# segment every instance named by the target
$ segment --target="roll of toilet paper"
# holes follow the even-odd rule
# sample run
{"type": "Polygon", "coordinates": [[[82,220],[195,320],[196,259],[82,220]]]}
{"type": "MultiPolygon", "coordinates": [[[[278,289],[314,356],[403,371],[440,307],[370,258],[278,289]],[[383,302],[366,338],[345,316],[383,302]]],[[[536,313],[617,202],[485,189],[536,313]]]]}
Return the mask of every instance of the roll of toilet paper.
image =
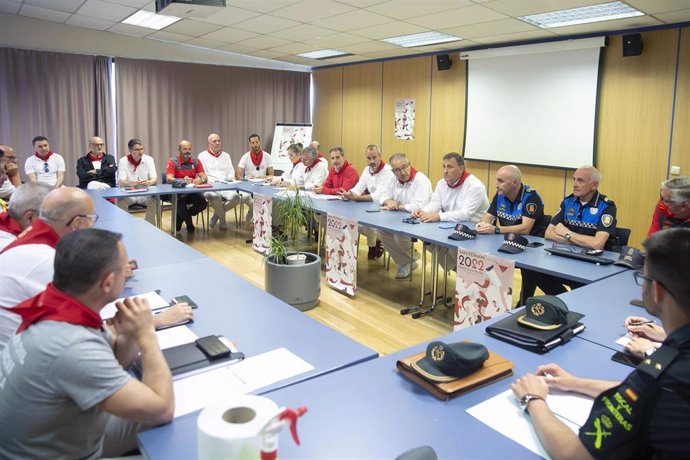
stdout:
{"type": "Polygon", "coordinates": [[[261,441],[260,433],[267,423],[279,413],[279,407],[271,400],[265,397],[249,395],[239,395],[208,406],[200,414],[197,421],[198,435],[198,459],[259,459],[261,450],[261,441]]]}

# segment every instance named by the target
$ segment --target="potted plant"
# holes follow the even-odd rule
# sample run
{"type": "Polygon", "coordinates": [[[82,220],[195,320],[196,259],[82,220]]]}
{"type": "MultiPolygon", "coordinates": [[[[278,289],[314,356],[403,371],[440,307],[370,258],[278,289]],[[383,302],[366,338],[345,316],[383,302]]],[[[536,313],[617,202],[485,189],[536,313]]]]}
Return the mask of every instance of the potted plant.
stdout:
{"type": "Polygon", "coordinates": [[[290,193],[273,201],[276,208],[275,215],[278,221],[282,223],[284,230],[283,236],[272,237],[270,247],[264,258],[265,266],[265,289],[269,293],[302,311],[308,310],[315,307],[318,303],[321,287],[321,263],[319,255],[300,251],[299,242],[301,229],[308,226],[312,222],[311,199],[297,189],[294,194],[290,193]]]}

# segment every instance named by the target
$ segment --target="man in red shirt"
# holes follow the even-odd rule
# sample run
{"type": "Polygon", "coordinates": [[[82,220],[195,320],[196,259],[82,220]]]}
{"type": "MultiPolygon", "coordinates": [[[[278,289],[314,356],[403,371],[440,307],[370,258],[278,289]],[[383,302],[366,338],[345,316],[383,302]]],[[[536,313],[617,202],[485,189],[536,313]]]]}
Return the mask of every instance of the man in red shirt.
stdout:
{"type": "MultiPolygon", "coordinates": [[[[166,179],[167,183],[171,183],[176,179],[182,179],[188,184],[193,184],[199,185],[207,182],[207,177],[204,171],[203,166],[198,160],[192,157],[192,150],[191,143],[186,140],[181,140],[178,146],[178,155],[168,160],[166,171],[166,179]]],[[[194,234],[195,228],[191,218],[204,210],[209,205],[201,193],[191,193],[177,195],[177,218],[176,229],[178,233],[181,229],[183,221],[185,223],[189,234],[194,234]]]]}
{"type": "Polygon", "coordinates": [[[657,232],[668,228],[679,227],[690,227],[690,177],[679,177],[662,182],[660,193],[660,199],[655,208],[652,221],[647,235],[648,237],[657,232]]]}
{"type": "Polygon", "coordinates": [[[316,193],[334,195],[348,191],[356,185],[359,179],[359,175],[357,171],[345,158],[343,147],[334,147],[329,150],[332,164],[325,182],[322,186],[316,186],[312,189],[316,193]]]}

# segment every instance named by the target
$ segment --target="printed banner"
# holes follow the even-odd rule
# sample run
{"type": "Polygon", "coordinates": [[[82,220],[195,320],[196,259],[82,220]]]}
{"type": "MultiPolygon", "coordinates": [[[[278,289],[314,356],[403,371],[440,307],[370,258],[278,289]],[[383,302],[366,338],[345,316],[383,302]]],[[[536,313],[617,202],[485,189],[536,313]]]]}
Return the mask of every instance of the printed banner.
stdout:
{"type": "Polygon", "coordinates": [[[270,152],[274,169],[285,171],[292,169],[292,164],[286,151],[290,145],[296,143],[301,143],[306,147],[311,142],[312,128],[312,124],[292,124],[278,123],[275,128],[271,151],[270,152]]]}
{"type": "Polygon", "coordinates": [[[254,194],[253,199],[253,220],[254,226],[252,246],[255,251],[264,254],[269,251],[272,235],[272,200],[270,197],[258,194],[254,194]]]}
{"type": "Polygon", "coordinates": [[[414,140],[415,108],[415,99],[397,99],[395,107],[395,138],[401,140],[414,140]]]}
{"type": "Polygon", "coordinates": [[[454,319],[454,330],[462,329],[500,315],[510,310],[512,306],[512,295],[515,265],[514,261],[482,253],[472,251],[462,248],[458,248],[454,319]]]}
{"type": "Polygon", "coordinates": [[[334,289],[349,295],[353,297],[356,289],[357,259],[358,221],[328,214],[326,233],[326,274],[328,285],[334,289]]]}

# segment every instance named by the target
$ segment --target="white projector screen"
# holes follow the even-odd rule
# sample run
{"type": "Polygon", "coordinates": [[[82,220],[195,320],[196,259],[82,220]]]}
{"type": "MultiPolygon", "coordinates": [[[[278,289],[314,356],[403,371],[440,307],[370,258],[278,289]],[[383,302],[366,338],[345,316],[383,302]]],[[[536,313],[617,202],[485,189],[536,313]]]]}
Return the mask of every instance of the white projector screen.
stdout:
{"type": "Polygon", "coordinates": [[[471,59],[468,63],[468,90],[465,157],[471,159],[567,168],[576,168],[582,165],[594,164],[594,145],[599,57],[599,48],[471,59]]]}

